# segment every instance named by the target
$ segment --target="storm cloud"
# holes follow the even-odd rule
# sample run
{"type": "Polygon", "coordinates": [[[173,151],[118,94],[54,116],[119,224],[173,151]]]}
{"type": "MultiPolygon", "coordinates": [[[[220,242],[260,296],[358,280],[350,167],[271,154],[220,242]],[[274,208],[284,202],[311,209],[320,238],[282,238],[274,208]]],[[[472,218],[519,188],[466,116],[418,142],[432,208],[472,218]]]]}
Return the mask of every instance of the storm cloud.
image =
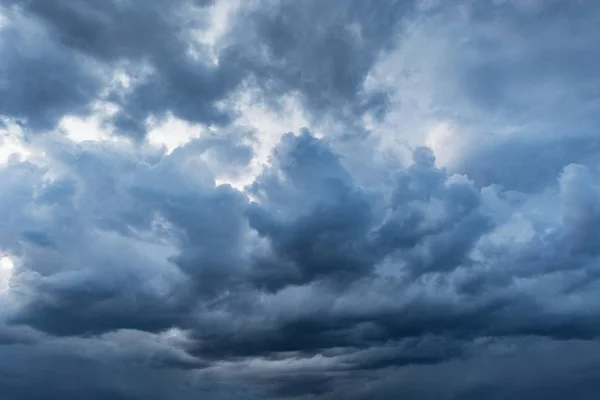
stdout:
{"type": "Polygon", "coordinates": [[[587,2],[533,1],[316,1],[261,0],[257,1],[13,0],[0,4],[0,397],[7,400],[58,399],[381,399],[594,399],[598,397],[600,316],[600,193],[597,50],[600,8],[587,2]]]}

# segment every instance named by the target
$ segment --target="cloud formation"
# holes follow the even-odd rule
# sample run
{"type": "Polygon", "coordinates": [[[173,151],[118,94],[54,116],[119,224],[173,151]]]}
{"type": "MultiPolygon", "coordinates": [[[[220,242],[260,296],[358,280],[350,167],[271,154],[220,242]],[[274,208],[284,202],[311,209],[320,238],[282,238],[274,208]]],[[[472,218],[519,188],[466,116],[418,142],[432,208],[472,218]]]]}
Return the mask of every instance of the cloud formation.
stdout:
{"type": "Polygon", "coordinates": [[[598,171],[597,21],[600,9],[582,2],[461,1],[456,8],[437,1],[250,1],[53,1],[6,1],[0,8],[0,390],[7,400],[80,398],[89,399],[361,399],[598,398],[598,337],[600,333],[600,178],[598,171]],[[167,121],[179,121],[195,133],[173,148],[159,145],[148,133],[167,121]],[[282,124],[290,107],[306,121],[307,127],[273,136],[264,132],[282,124]],[[83,142],[64,122],[70,118],[103,135],[83,142]],[[259,159],[266,147],[270,157],[259,159]]]}

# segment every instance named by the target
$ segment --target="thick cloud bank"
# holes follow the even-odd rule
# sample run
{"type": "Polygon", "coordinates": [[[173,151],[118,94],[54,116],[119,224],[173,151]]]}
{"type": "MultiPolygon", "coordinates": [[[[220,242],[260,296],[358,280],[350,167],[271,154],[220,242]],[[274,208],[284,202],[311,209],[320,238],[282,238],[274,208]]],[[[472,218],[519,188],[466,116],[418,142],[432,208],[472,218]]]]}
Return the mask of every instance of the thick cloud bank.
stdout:
{"type": "Polygon", "coordinates": [[[10,400],[57,399],[352,399],[596,399],[600,394],[600,166],[598,47],[600,8],[587,2],[535,1],[352,1],[261,1],[11,0],[0,4],[0,398],[10,400]]]}

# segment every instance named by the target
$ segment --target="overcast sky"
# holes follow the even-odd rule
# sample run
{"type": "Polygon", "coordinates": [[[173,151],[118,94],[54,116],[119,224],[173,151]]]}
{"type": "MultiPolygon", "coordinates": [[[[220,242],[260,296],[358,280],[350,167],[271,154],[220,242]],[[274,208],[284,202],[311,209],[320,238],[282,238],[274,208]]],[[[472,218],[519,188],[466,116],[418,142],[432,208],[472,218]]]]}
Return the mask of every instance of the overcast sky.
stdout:
{"type": "Polygon", "coordinates": [[[5,400],[289,400],[451,400],[600,399],[600,108],[600,2],[578,0],[0,0],[0,399],[5,400]]]}

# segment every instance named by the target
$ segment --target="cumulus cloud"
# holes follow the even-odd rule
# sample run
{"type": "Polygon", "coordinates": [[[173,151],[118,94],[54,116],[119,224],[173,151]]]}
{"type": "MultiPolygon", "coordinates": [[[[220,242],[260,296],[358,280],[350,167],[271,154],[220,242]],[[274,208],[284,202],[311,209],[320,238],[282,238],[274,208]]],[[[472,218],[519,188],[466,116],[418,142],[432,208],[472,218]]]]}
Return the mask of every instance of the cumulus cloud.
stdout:
{"type": "Polygon", "coordinates": [[[126,399],[355,399],[596,398],[599,363],[596,338],[600,335],[600,180],[598,157],[595,57],[597,7],[575,2],[460,2],[460,8],[432,1],[250,1],[54,1],[6,1],[0,8],[0,155],[0,392],[9,400],[45,398],[126,399]],[[94,140],[79,140],[64,128],[65,117],[96,121],[94,140]],[[273,136],[272,128],[290,120],[289,100],[308,127],[273,136]],[[164,136],[179,125],[187,128],[166,146],[147,134],[160,125],[164,136]]]}

